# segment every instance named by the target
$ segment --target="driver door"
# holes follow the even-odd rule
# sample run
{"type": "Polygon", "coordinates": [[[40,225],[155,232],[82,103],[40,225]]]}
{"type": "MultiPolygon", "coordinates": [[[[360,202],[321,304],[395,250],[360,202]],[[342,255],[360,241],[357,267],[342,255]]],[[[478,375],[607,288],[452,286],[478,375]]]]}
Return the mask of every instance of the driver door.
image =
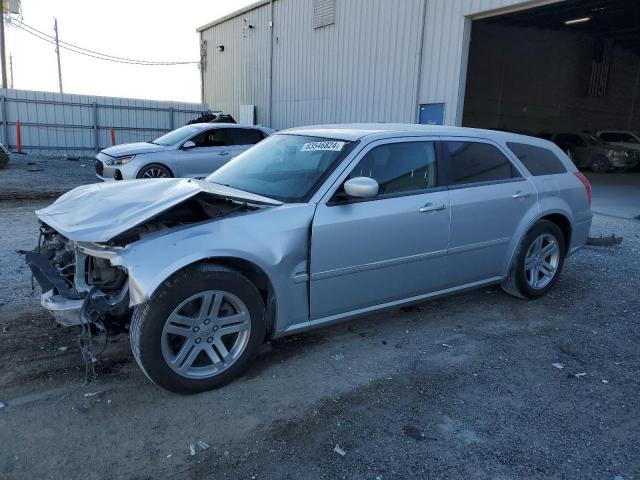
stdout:
{"type": "Polygon", "coordinates": [[[449,191],[440,185],[436,157],[436,142],[399,139],[376,142],[358,156],[352,169],[340,182],[341,186],[348,178],[365,176],[376,179],[380,187],[378,196],[370,199],[340,198],[340,188],[332,198],[318,205],[312,227],[311,254],[311,320],[335,316],[428,293],[443,288],[447,281],[446,258],[449,236],[449,191]]]}
{"type": "Polygon", "coordinates": [[[199,178],[204,178],[224,164],[233,156],[228,145],[230,136],[227,129],[223,128],[214,128],[200,133],[193,137],[191,141],[195,143],[195,147],[187,148],[182,147],[178,149],[177,156],[178,173],[180,177],[199,178]]]}

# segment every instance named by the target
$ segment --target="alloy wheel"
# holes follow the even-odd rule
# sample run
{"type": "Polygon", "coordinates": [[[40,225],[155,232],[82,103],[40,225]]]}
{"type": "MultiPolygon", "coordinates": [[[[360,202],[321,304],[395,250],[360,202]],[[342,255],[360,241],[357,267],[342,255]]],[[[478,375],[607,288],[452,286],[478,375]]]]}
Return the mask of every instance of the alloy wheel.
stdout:
{"type": "Polygon", "coordinates": [[[142,178],[166,178],[168,177],[167,173],[163,170],[158,168],[153,167],[148,169],[143,173],[142,178]]]}
{"type": "Polygon", "coordinates": [[[225,291],[216,290],[201,292],[190,297],[178,305],[168,318],[164,326],[161,339],[163,359],[171,369],[180,375],[188,378],[199,379],[212,377],[229,368],[243,353],[248,343],[251,329],[251,318],[248,308],[237,296],[225,291]]]}
{"type": "Polygon", "coordinates": [[[557,239],[551,234],[546,233],[539,236],[533,241],[528,250],[525,259],[525,275],[529,286],[535,289],[543,289],[552,281],[556,274],[560,260],[560,248],[557,239]]]}

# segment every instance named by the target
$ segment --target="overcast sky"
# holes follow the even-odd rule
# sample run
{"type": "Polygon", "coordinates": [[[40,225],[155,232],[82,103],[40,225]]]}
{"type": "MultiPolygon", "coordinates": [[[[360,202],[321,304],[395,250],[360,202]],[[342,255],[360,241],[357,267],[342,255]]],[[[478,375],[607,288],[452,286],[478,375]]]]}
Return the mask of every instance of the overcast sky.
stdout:
{"type": "MultiPolygon", "coordinates": [[[[251,3],[256,0],[22,0],[22,22],[41,31],[53,35],[54,16],[58,18],[59,39],[92,50],[122,57],[158,61],[199,61],[199,37],[195,28],[251,3]]],[[[63,86],[65,93],[71,93],[138,98],[200,102],[200,77],[197,65],[171,66],[143,66],[118,64],[86,57],[61,49],[63,86]]],[[[9,51],[13,57],[13,76],[15,89],[58,91],[58,80],[55,47],[9,24],[5,29],[7,48],[7,65],[9,51]]]]}

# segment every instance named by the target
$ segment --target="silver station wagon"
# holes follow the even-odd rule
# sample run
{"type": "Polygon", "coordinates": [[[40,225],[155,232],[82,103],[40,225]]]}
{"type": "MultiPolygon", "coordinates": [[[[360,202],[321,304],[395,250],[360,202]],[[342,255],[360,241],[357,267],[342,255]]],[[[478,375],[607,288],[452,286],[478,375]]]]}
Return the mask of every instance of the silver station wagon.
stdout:
{"type": "Polygon", "coordinates": [[[503,132],[413,125],[357,124],[295,128],[274,134],[214,172],[206,180],[172,179],[111,183],[78,187],[37,213],[42,225],[39,251],[27,253],[27,260],[43,289],[42,303],[62,325],[96,326],[108,330],[127,325],[134,357],[145,374],[158,385],[173,392],[192,393],[217,387],[239,376],[252,363],[261,344],[267,340],[386,309],[489,284],[500,284],[507,293],[526,299],[542,297],[558,280],[565,258],[586,243],[591,223],[591,186],[560,148],[545,140],[503,132]]]}

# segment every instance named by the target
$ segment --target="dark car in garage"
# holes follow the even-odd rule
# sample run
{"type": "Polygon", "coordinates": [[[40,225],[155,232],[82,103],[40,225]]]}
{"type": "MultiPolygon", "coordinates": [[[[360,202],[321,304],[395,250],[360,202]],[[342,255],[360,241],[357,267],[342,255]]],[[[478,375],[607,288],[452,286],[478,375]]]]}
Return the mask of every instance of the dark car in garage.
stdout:
{"type": "Polygon", "coordinates": [[[579,168],[590,168],[592,171],[602,173],[614,170],[624,170],[634,168],[638,163],[634,154],[623,147],[607,143],[593,135],[586,133],[542,133],[537,136],[553,142],[561,148],[572,160],[579,168]]]}

